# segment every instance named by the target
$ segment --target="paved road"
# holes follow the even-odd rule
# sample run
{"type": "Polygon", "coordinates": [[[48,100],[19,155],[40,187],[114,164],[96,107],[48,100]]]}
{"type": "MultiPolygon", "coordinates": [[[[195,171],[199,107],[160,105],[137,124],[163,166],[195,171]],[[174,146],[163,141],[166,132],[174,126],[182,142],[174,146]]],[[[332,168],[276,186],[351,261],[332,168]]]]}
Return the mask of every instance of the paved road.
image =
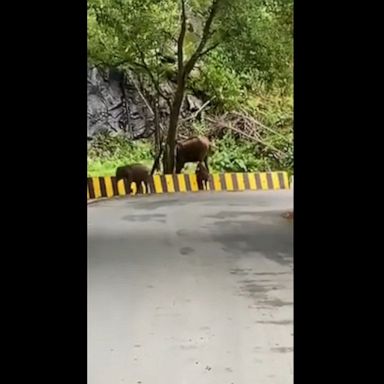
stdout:
{"type": "Polygon", "coordinates": [[[293,207],[292,192],[278,191],[271,192],[202,193],[148,196],[99,202],[88,207],[88,384],[293,384],[293,223],[281,217],[281,213],[293,207]]]}

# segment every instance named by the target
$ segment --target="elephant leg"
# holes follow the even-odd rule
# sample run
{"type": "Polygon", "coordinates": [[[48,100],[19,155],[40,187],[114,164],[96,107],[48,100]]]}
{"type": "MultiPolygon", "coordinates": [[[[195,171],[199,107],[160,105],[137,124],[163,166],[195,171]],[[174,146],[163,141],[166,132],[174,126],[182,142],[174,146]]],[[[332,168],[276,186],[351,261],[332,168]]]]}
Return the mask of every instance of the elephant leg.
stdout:
{"type": "Polygon", "coordinates": [[[137,191],[137,194],[143,194],[143,189],[142,182],[136,182],[136,185],[137,189],[136,187],[137,191]]]}
{"type": "Polygon", "coordinates": [[[128,194],[132,194],[133,193],[132,184],[132,178],[130,176],[126,177],[126,178],[128,189],[128,194]]]}
{"type": "Polygon", "coordinates": [[[132,183],[132,179],[128,176],[126,177],[121,178],[123,179],[125,189],[127,194],[130,195],[132,193],[132,189],[131,185],[132,183]]]}
{"type": "Polygon", "coordinates": [[[203,181],[199,178],[197,178],[198,190],[204,190],[204,188],[203,181]]]}
{"type": "Polygon", "coordinates": [[[208,160],[208,154],[204,159],[204,163],[207,170],[209,173],[208,160]]]}
{"type": "Polygon", "coordinates": [[[182,162],[178,162],[176,165],[176,174],[182,173],[181,172],[185,164],[182,162]]]}

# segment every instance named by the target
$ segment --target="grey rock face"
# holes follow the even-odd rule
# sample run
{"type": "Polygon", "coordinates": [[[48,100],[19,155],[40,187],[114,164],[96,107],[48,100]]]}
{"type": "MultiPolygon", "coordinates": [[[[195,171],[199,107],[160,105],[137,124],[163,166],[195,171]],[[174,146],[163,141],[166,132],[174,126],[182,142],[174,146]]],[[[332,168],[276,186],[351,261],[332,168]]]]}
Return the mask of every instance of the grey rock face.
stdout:
{"type": "MultiPolygon", "coordinates": [[[[153,116],[132,80],[126,77],[120,72],[116,70],[102,71],[97,68],[89,66],[87,77],[87,96],[88,100],[87,109],[87,134],[89,139],[101,132],[107,132],[111,134],[124,134],[133,139],[152,136],[154,129],[154,121],[153,116]]],[[[202,103],[198,98],[192,95],[187,95],[184,101],[181,113],[181,117],[185,117],[196,111],[201,107],[202,103]]],[[[160,104],[160,118],[165,126],[168,116],[168,112],[166,103],[162,100],[160,104]]],[[[174,86],[171,82],[161,86],[164,93],[170,94],[174,86]]]]}
{"type": "Polygon", "coordinates": [[[133,84],[125,81],[123,74],[117,71],[111,70],[103,73],[96,68],[88,67],[88,83],[87,90],[88,104],[87,109],[88,117],[87,132],[89,138],[98,133],[107,131],[112,134],[123,133],[133,138],[150,135],[153,128],[153,120],[150,112],[133,84]]]}

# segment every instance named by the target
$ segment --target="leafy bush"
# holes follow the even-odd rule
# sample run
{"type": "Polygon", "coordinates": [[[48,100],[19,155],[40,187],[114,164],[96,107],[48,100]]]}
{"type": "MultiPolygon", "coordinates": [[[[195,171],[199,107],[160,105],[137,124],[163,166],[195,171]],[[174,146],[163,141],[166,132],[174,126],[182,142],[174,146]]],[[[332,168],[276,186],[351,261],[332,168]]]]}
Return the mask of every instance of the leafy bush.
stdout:
{"type": "Polygon", "coordinates": [[[141,163],[150,167],[154,161],[151,152],[151,144],[146,141],[133,141],[123,136],[111,136],[106,134],[102,134],[95,137],[88,151],[88,176],[104,176],[113,175],[117,167],[122,165],[134,163],[141,163]]]}
{"type": "Polygon", "coordinates": [[[261,156],[258,152],[257,146],[253,143],[246,142],[238,139],[237,140],[228,132],[223,138],[215,142],[216,149],[211,157],[210,162],[212,170],[219,172],[250,172],[274,170],[271,162],[268,158],[261,156]]]}

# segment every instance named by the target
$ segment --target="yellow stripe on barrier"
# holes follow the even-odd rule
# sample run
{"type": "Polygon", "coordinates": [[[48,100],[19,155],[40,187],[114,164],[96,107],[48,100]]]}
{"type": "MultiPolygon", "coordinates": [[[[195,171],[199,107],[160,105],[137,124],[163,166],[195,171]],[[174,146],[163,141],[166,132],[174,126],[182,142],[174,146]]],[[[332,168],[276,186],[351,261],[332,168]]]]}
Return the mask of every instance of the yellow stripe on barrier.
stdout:
{"type": "Polygon", "coordinates": [[[174,183],[172,176],[172,175],[167,174],[166,176],[165,174],[165,179],[167,187],[167,192],[175,192],[175,188],[174,183]]]}
{"type": "Polygon", "coordinates": [[[112,197],[114,194],[113,190],[111,177],[106,177],[104,178],[105,182],[107,197],[112,197]]]}
{"type": "Polygon", "coordinates": [[[94,190],[95,198],[98,198],[102,196],[101,193],[101,191],[99,179],[98,177],[93,177],[92,180],[94,190]]]}
{"type": "Polygon", "coordinates": [[[263,173],[260,173],[260,177],[262,189],[264,190],[268,190],[267,174],[265,172],[261,172],[263,173]]]}
{"type": "Polygon", "coordinates": [[[278,174],[274,172],[272,172],[271,175],[273,187],[274,190],[276,190],[280,189],[280,184],[278,176],[278,174]]]}
{"type": "Polygon", "coordinates": [[[185,175],[190,178],[189,179],[191,187],[191,191],[195,191],[195,192],[199,190],[198,187],[196,174],[189,174],[185,175]]]}
{"type": "Polygon", "coordinates": [[[233,185],[232,178],[231,174],[225,173],[227,174],[224,174],[225,181],[226,185],[226,190],[233,191],[234,189],[233,185]]]}
{"type": "Polygon", "coordinates": [[[178,174],[177,177],[179,185],[180,191],[181,192],[186,192],[187,190],[185,178],[183,174],[178,174]]]}
{"type": "Polygon", "coordinates": [[[123,196],[126,195],[125,186],[124,181],[123,180],[119,180],[117,183],[118,194],[119,196],[123,196]]]}
{"type": "Polygon", "coordinates": [[[222,189],[220,178],[220,175],[218,174],[213,174],[212,177],[214,186],[214,190],[217,191],[221,191],[222,189]]]}
{"type": "Polygon", "coordinates": [[[257,188],[255,174],[253,173],[249,173],[247,174],[249,185],[250,185],[250,189],[252,190],[256,190],[257,188]]]}
{"type": "Polygon", "coordinates": [[[244,177],[246,177],[246,175],[242,173],[238,173],[234,175],[236,175],[236,177],[238,186],[238,190],[242,190],[241,191],[246,189],[245,186],[244,177]]]}
{"type": "Polygon", "coordinates": [[[289,179],[288,178],[288,174],[285,172],[283,173],[284,187],[287,189],[291,188],[290,187],[289,179]]]}
{"type": "Polygon", "coordinates": [[[155,193],[158,193],[167,192],[162,190],[164,189],[162,188],[160,175],[154,175],[153,178],[154,185],[155,191],[155,193]]]}

